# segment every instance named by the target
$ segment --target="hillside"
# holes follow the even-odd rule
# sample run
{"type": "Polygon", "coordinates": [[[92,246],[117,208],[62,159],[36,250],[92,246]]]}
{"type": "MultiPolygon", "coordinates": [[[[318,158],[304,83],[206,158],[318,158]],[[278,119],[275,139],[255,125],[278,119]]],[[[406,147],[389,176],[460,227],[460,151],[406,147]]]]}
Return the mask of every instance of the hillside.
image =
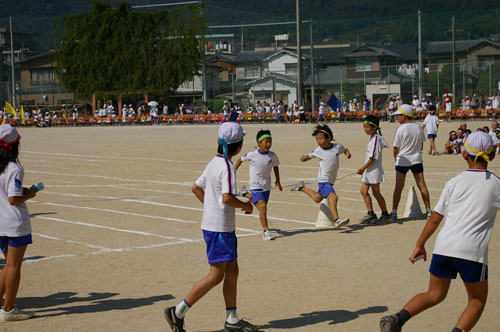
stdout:
{"type": "MultiPolygon", "coordinates": [[[[449,40],[451,35],[446,31],[450,29],[452,15],[456,17],[457,39],[483,38],[500,31],[500,5],[498,1],[486,0],[464,0],[460,1],[442,0],[399,1],[395,0],[361,0],[356,2],[341,0],[301,0],[301,15],[303,19],[311,19],[315,20],[313,36],[316,43],[321,41],[354,42],[365,42],[379,44],[417,42],[417,10],[422,10],[423,35],[424,41],[449,40]]],[[[57,22],[57,17],[89,11],[91,7],[91,0],[20,0],[14,1],[0,0],[0,27],[8,27],[8,15],[14,16],[14,30],[20,32],[37,33],[36,40],[39,48],[46,49],[53,47],[53,42],[60,26],[57,22]]],[[[206,0],[205,12],[208,25],[220,25],[291,21],[295,20],[295,0],[206,0]]],[[[294,25],[281,25],[276,27],[244,28],[244,35],[260,42],[272,43],[274,34],[289,33],[292,40],[296,37],[294,25]]],[[[167,0],[129,0],[132,5],[154,4],[179,1],[167,0]]],[[[212,33],[241,33],[241,29],[225,29],[209,29],[212,33]]],[[[304,26],[303,41],[309,41],[309,26],[304,26]]],[[[118,0],[107,0],[114,6],[118,0]]]]}

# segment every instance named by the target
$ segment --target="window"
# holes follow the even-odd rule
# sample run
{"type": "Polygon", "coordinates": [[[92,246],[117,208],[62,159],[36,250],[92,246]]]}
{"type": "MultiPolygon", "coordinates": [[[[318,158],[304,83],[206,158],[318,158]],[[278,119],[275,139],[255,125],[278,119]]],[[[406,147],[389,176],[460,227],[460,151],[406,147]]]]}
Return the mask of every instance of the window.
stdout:
{"type": "Polygon", "coordinates": [[[372,71],[372,60],[356,60],[355,67],[355,71],[358,72],[368,72],[372,71]]]}
{"type": "Polygon", "coordinates": [[[51,84],[54,80],[55,82],[53,70],[50,68],[35,68],[30,70],[30,74],[31,84],[33,85],[51,84]]]}
{"type": "Polygon", "coordinates": [[[484,69],[491,65],[493,65],[495,61],[494,62],[494,57],[490,56],[478,56],[477,61],[477,68],[480,69],[484,69]]]}
{"type": "Polygon", "coordinates": [[[297,64],[295,63],[293,64],[285,64],[285,74],[289,76],[296,76],[297,74],[297,64]]]}
{"type": "Polygon", "coordinates": [[[260,76],[260,68],[258,67],[247,67],[249,68],[245,68],[245,78],[259,78],[260,76]]]}

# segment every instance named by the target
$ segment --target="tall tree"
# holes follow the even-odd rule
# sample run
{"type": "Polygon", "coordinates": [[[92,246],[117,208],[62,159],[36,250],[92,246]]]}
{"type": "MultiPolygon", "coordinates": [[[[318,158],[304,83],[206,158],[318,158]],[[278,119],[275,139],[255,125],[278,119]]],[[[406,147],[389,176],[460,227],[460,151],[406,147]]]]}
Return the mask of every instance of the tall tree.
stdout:
{"type": "Polygon", "coordinates": [[[130,4],[122,2],[117,4],[116,8],[112,8],[109,4],[96,0],[92,4],[92,11],[88,13],[63,17],[64,29],[58,42],[59,48],[56,53],[57,71],[63,85],[75,92],[78,96],[88,98],[94,93],[101,95],[110,95],[127,92],[151,91],[164,94],[174,90],[197,71],[198,64],[202,55],[198,36],[203,36],[205,25],[200,5],[193,5],[177,9],[147,13],[133,12],[130,4]]]}

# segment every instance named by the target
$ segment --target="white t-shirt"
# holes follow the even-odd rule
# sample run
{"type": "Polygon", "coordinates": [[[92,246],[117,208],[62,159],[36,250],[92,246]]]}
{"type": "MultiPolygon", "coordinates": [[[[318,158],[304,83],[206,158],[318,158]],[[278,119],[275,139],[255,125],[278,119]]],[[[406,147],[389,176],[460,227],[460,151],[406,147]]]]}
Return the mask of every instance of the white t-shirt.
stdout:
{"type": "Polygon", "coordinates": [[[266,153],[263,153],[259,150],[253,151],[246,154],[241,157],[241,162],[249,161],[250,165],[249,169],[250,179],[250,190],[261,189],[266,192],[271,189],[271,172],[274,167],[279,165],[279,160],[277,156],[274,152],[270,151],[266,153]]]}
{"type": "Polygon", "coordinates": [[[347,150],[343,145],[333,143],[329,149],[324,149],[320,147],[317,148],[309,154],[309,158],[318,158],[320,166],[318,173],[318,183],[328,182],[334,185],[339,167],[339,155],[347,150]]]}
{"type": "Polygon", "coordinates": [[[434,115],[428,114],[424,120],[422,124],[426,126],[427,131],[428,136],[430,134],[437,135],[439,122],[439,118],[438,117],[434,115]]]}
{"type": "Polygon", "coordinates": [[[452,104],[449,100],[447,103],[446,101],[445,108],[446,106],[445,112],[448,113],[452,112],[452,104]]]}
{"type": "Polygon", "coordinates": [[[204,189],[204,196],[203,213],[201,227],[204,230],[215,232],[231,232],[235,231],[235,208],[222,202],[222,195],[225,193],[236,194],[235,168],[232,162],[217,154],[207,165],[201,176],[196,180],[196,184],[200,187],[204,189]]]}
{"type": "Polygon", "coordinates": [[[325,113],[325,106],[321,105],[319,108],[319,113],[317,114],[321,115],[324,115],[325,113]]]}
{"type": "Polygon", "coordinates": [[[21,165],[20,165],[11,161],[0,175],[0,236],[17,237],[27,235],[31,233],[31,228],[29,212],[25,203],[23,203],[13,206],[8,201],[8,197],[23,196],[23,184],[24,171],[21,165]]]}
{"type": "Polygon", "coordinates": [[[398,148],[399,150],[396,160],[396,166],[410,166],[421,163],[423,162],[422,155],[422,149],[425,138],[424,132],[420,126],[413,122],[406,123],[403,123],[396,131],[393,146],[398,148]]]}
{"type": "Polygon", "coordinates": [[[383,148],[387,148],[389,145],[382,136],[375,134],[370,139],[368,143],[367,148],[365,155],[365,163],[371,158],[376,160],[364,171],[362,178],[362,182],[369,184],[375,184],[380,183],[385,181],[384,171],[382,165],[382,152],[383,148]]]}
{"type": "Polygon", "coordinates": [[[468,170],[462,172],[447,182],[434,209],[438,213],[444,216],[445,223],[437,237],[434,248],[434,253],[473,261],[488,265],[488,245],[497,212],[500,208],[500,179],[491,172],[478,170],[468,170]]]}

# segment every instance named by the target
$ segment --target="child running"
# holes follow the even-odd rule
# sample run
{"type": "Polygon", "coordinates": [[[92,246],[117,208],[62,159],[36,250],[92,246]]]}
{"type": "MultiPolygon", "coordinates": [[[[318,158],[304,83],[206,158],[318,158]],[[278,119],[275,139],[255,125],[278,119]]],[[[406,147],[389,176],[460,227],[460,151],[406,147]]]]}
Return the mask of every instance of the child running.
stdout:
{"type": "Polygon", "coordinates": [[[460,316],[452,332],[470,331],[478,321],[485,307],[488,291],[488,246],[496,215],[500,207],[500,179],[487,170],[488,162],[494,159],[495,153],[491,136],[483,132],[474,132],[465,139],[465,150],[461,153],[468,165],[469,169],[460,173],[447,182],[431,216],[428,220],[409,259],[413,263],[422,258],[427,261],[425,244],[437,229],[444,217],[445,222],[436,239],[431,264],[429,269],[430,275],[428,292],[418,294],[411,299],[398,314],[381,318],[380,327],[382,332],[402,332],[402,327],[410,318],[439,303],[445,299],[452,280],[456,278],[459,273],[468,294],[468,304],[460,316]]]}
{"type": "Polygon", "coordinates": [[[302,162],[306,162],[314,158],[318,158],[320,166],[318,173],[318,184],[319,188],[318,192],[306,187],[303,181],[292,187],[291,191],[302,191],[313,199],[316,203],[320,203],[325,198],[329,199],[331,213],[334,221],[334,228],[337,229],[349,223],[349,219],[341,219],[338,214],[337,207],[338,197],[336,194],[333,186],[336,179],[339,166],[339,154],[344,153],[350,160],[351,154],[347,148],[340,144],[332,143],[333,137],[333,133],[327,124],[322,125],[317,125],[312,135],[316,138],[317,143],[319,147],[307,155],[303,155],[299,158],[302,162]]]}
{"type": "Polygon", "coordinates": [[[8,124],[0,125],[0,247],[5,258],[6,262],[0,274],[0,301],[5,296],[3,306],[0,310],[0,321],[17,321],[29,319],[34,316],[34,312],[22,311],[15,305],[14,306],[20,282],[22,261],[28,244],[32,243],[30,216],[25,201],[36,196],[36,189],[22,187],[24,170],[18,160],[20,136],[15,128],[8,124]]]}
{"type": "Polygon", "coordinates": [[[257,327],[239,318],[236,310],[238,269],[237,239],[235,233],[235,208],[242,209],[245,213],[250,214],[253,208],[251,202],[244,203],[235,197],[236,190],[235,169],[230,159],[240,152],[243,144],[243,138],[246,133],[239,124],[229,121],[222,124],[218,130],[219,143],[218,148],[218,154],[209,162],[204,171],[193,186],[192,190],[195,195],[203,204],[203,213],[201,226],[207,247],[207,255],[210,268],[208,275],[196,283],[184,299],[176,306],[166,308],[164,312],[165,317],[173,332],[184,332],[184,316],[191,307],[214,287],[224,280],[223,292],[226,309],[226,320],[224,326],[224,331],[259,331],[257,327]]]}
{"type": "Polygon", "coordinates": [[[362,176],[362,183],[360,191],[366,205],[368,211],[366,216],[361,219],[361,223],[381,224],[389,222],[392,220],[390,215],[388,214],[385,200],[380,191],[380,183],[386,180],[382,166],[382,150],[389,146],[382,136],[379,124],[379,118],[373,115],[368,115],[363,121],[363,128],[366,134],[370,136],[366,151],[365,164],[356,172],[362,176]],[[378,203],[382,211],[380,219],[377,218],[373,208],[372,200],[369,194],[370,187],[372,188],[372,192],[378,203]]]}
{"type": "Polygon", "coordinates": [[[428,109],[428,114],[423,122],[422,129],[427,128],[427,137],[429,141],[430,145],[430,150],[427,152],[432,155],[439,155],[435,144],[435,140],[437,136],[439,125],[439,118],[435,114],[436,108],[434,105],[430,105],[428,109]]]}
{"type": "Polygon", "coordinates": [[[260,130],[257,134],[256,138],[258,147],[257,151],[247,153],[238,160],[235,165],[236,171],[244,161],[248,161],[250,164],[249,170],[250,176],[250,194],[244,185],[240,190],[240,194],[244,197],[251,199],[259,211],[260,221],[263,228],[263,240],[273,240],[274,238],[268,226],[267,213],[267,204],[269,200],[271,185],[271,170],[273,170],[276,178],[275,185],[282,192],[282,187],[280,183],[279,167],[279,160],[276,154],[270,150],[272,143],[272,138],[270,130],[260,130]]]}

